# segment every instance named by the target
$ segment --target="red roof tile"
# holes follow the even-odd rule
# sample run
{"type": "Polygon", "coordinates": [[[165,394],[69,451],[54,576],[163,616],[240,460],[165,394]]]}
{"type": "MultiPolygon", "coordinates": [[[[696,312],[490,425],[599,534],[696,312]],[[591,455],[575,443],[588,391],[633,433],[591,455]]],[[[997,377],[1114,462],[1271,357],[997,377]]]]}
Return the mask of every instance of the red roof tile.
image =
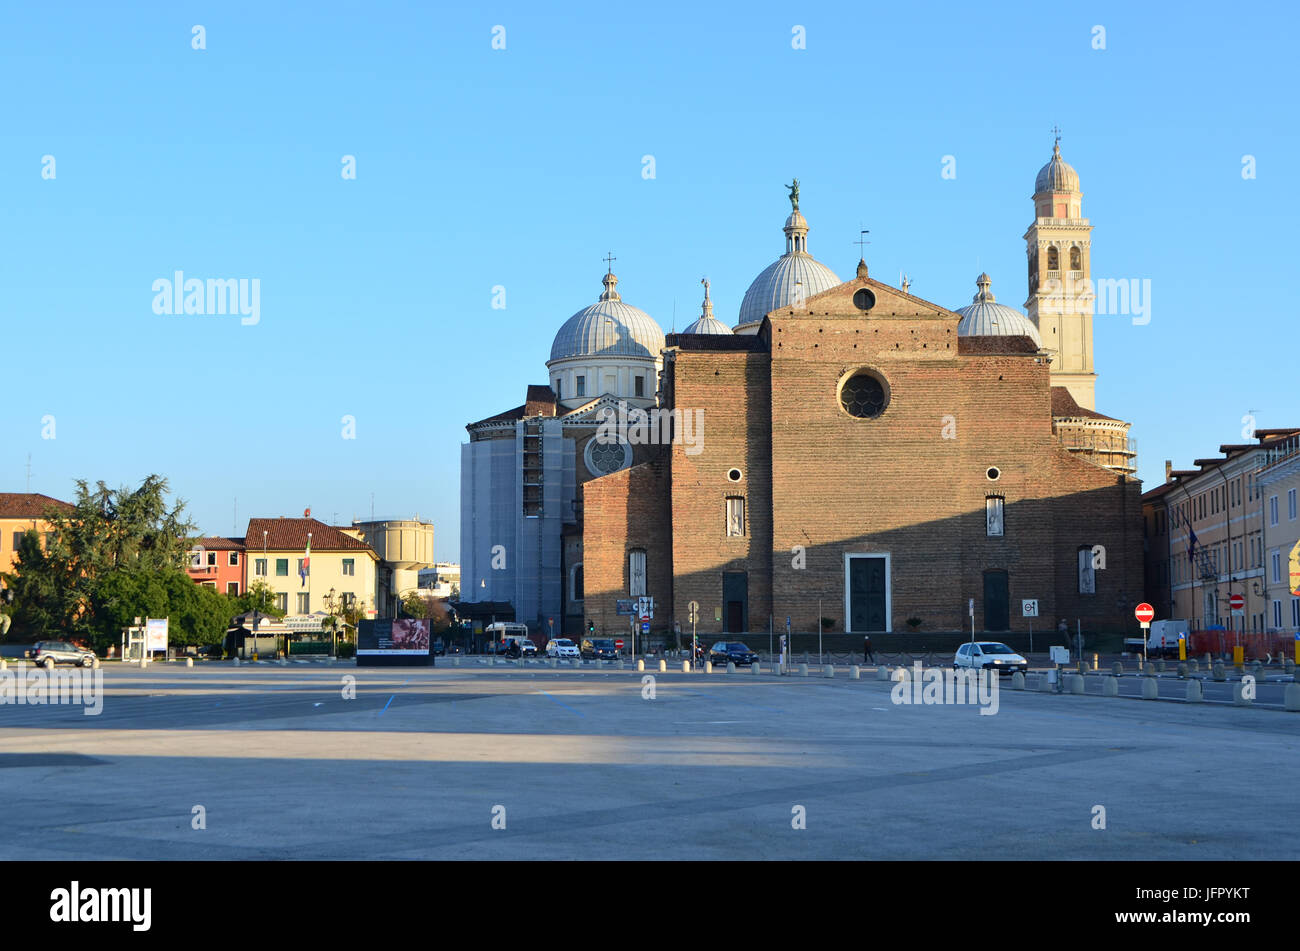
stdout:
{"type": "Polygon", "coordinates": [[[52,509],[64,514],[73,511],[74,505],[38,493],[0,493],[0,518],[40,518],[52,509]]]}
{"type": "Polygon", "coordinates": [[[1066,387],[1054,385],[1051,389],[1052,401],[1052,413],[1053,417],[1091,418],[1095,419],[1114,420],[1113,418],[1092,410],[1086,409],[1078,405],[1066,387]]]}
{"type": "Polygon", "coordinates": [[[375,553],[367,544],[313,518],[254,518],[250,519],[244,541],[247,550],[305,550],[310,532],[312,551],[361,551],[375,553]],[[263,545],[263,532],[267,533],[263,545]]]}

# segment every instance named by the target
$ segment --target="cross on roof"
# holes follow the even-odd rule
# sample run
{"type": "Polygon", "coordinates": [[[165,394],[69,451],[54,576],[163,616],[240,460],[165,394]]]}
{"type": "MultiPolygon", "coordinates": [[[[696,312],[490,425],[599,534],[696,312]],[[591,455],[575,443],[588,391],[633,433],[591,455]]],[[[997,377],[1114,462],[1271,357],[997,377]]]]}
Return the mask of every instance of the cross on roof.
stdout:
{"type": "Polygon", "coordinates": [[[864,249],[864,245],[871,242],[863,237],[861,237],[869,233],[869,230],[862,230],[860,233],[860,237],[857,241],[853,242],[859,245],[860,249],[860,256],[865,260],[864,249]]]}
{"type": "Polygon", "coordinates": [[[604,260],[606,261],[607,265],[607,270],[612,274],[612,261],[617,259],[612,254],[612,250],[611,252],[607,252],[607,256],[604,260]]]}
{"type": "Polygon", "coordinates": [[[1050,130],[1055,137],[1057,145],[1060,140],[1062,130],[1058,126],[1054,124],[1053,128],[1050,130]]]}

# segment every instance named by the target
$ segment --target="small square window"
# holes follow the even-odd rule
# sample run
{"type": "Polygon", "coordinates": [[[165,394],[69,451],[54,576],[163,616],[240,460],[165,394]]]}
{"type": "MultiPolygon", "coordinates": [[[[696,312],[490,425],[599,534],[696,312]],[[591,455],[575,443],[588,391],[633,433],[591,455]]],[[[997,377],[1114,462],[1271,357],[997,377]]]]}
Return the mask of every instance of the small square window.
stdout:
{"type": "Polygon", "coordinates": [[[238,552],[231,551],[229,554],[228,566],[238,566],[239,562],[239,556],[238,552]]]}
{"type": "Polygon", "coordinates": [[[342,574],[345,576],[355,576],[355,559],[348,559],[342,559],[342,574]]]}
{"type": "Polygon", "coordinates": [[[279,577],[287,577],[289,572],[289,560],[286,558],[277,558],[275,565],[275,575],[279,577]]]}
{"type": "Polygon", "coordinates": [[[268,560],[265,558],[260,558],[255,560],[255,575],[260,576],[267,576],[268,560]]]}

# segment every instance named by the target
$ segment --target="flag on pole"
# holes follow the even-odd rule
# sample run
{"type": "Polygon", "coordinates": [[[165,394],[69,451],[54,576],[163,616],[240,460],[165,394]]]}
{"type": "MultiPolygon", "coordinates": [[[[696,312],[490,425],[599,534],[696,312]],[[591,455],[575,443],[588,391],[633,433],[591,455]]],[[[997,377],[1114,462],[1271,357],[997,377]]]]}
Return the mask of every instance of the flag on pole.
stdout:
{"type": "Polygon", "coordinates": [[[311,541],[309,532],[305,552],[305,556],[302,560],[300,566],[300,572],[301,586],[305,587],[306,578],[309,574],[310,552],[310,547],[311,541]]]}
{"type": "Polygon", "coordinates": [[[1194,530],[1189,527],[1189,537],[1188,554],[1189,562],[1195,562],[1195,551],[1198,540],[1194,530]]]}

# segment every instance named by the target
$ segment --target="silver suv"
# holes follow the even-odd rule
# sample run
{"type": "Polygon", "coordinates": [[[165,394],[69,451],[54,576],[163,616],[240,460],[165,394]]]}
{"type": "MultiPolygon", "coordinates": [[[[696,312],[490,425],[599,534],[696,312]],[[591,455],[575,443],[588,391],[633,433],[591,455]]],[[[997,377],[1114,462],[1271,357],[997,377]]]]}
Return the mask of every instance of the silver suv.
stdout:
{"type": "Polygon", "coordinates": [[[36,643],[30,653],[30,657],[36,664],[51,668],[58,664],[72,664],[84,667],[93,667],[96,659],[94,652],[77,646],[71,643],[59,641],[42,641],[36,643]]]}

